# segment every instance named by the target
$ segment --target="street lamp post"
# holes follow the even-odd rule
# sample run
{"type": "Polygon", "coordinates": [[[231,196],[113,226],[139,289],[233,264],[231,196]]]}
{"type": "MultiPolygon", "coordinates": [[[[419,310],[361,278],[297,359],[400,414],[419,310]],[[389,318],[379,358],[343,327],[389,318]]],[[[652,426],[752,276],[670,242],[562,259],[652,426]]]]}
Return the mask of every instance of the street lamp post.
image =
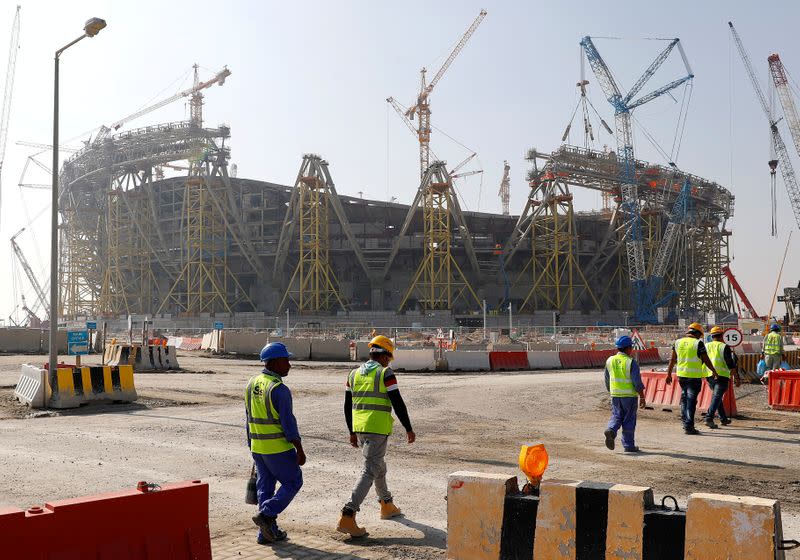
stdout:
{"type": "Polygon", "coordinates": [[[68,48],[87,37],[93,37],[106,27],[105,20],[98,18],[91,18],[85,23],[83,35],[77,38],[55,52],[54,61],[54,102],[53,125],[53,147],[51,209],[51,247],[50,270],[49,365],[49,383],[53,395],[57,394],[56,376],[57,368],[57,347],[58,317],[59,313],[58,250],[58,213],[59,191],[58,185],[59,157],[59,60],[62,53],[68,48]]]}

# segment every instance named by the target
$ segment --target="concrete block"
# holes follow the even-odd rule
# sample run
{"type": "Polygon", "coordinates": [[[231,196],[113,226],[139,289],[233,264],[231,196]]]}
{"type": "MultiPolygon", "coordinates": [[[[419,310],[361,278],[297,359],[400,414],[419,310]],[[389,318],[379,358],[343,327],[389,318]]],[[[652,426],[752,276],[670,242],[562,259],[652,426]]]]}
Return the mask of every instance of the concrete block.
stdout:
{"type": "Polygon", "coordinates": [[[225,352],[244,355],[258,355],[261,349],[266,345],[268,338],[267,333],[241,332],[225,331],[225,352]]]}
{"type": "Polygon", "coordinates": [[[15,398],[20,402],[28,405],[32,408],[43,408],[49,393],[48,375],[47,370],[42,369],[37,366],[26,364],[21,365],[21,373],[15,391],[15,398]]]}
{"type": "Polygon", "coordinates": [[[672,347],[658,347],[658,353],[660,361],[667,363],[670,361],[672,353],[672,347]]]}
{"type": "Polygon", "coordinates": [[[560,369],[562,366],[559,355],[559,352],[551,351],[534,351],[532,352],[528,352],[528,360],[530,369],[534,370],[541,369],[560,369]]]}
{"type": "MultiPolygon", "coordinates": [[[[56,337],[57,347],[58,354],[67,354],[67,331],[59,330],[56,337]]],[[[49,331],[41,331],[41,338],[42,342],[41,349],[42,353],[48,353],[49,349],[49,331]]]]}
{"type": "Polygon", "coordinates": [[[295,360],[309,360],[311,356],[311,342],[309,339],[293,338],[270,338],[269,342],[281,342],[286,345],[287,349],[293,354],[295,360]]]}
{"type": "Polygon", "coordinates": [[[576,490],[581,482],[564,480],[548,480],[542,482],[540,486],[540,500],[538,508],[533,557],[551,560],[576,560],[576,490]]]}
{"type": "Polygon", "coordinates": [[[357,361],[361,362],[365,361],[369,359],[369,343],[366,341],[360,341],[356,343],[356,353],[357,361]]]}
{"type": "Polygon", "coordinates": [[[347,340],[333,340],[311,339],[311,360],[328,361],[350,361],[350,342],[347,340]]]}
{"type": "Polygon", "coordinates": [[[653,493],[651,488],[617,484],[608,489],[608,508],[606,542],[606,560],[639,559],[643,558],[644,543],[643,539],[644,529],[644,517],[645,509],[653,505],[653,493]]]}
{"type": "Polygon", "coordinates": [[[690,495],[687,508],[685,555],[686,560],[706,560],[714,558],[726,559],[773,560],[783,557],[783,553],[777,550],[777,544],[782,538],[782,531],[779,504],[776,500],[753,497],[741,497],[716,494],[696,493],[690,495]]]}
{"type": "Polygon", "coordinates": [[[37,329],[0,329],[0,352],[21,353],[36,353],[40,352],[41,346],[41,331],[37,329]]]}
{"type": "Polygon", "coordinates": [[[391,365],[392,369],[400,371],[435,371],[436,367],[435,358],[435,349],[396,349],[394,353],[394,359],[391,365]]]}
{"type": "Polygon", "coordinates": [[[447,558],[454,560],[499,560],[500,552],[505,499],[507,495],[518,491],[516,476],[460,471],[451,474],[448,479],[447,502],[447,521],[448,527],[447,550],[447,558]]]}
{"type": "Polygon", "coordinates": [[[444,355],[448,366],[449,371],[490,371],[489,353],[485,351],[469,351],[457,350],[455,351],[445,351],[444,355]]]}

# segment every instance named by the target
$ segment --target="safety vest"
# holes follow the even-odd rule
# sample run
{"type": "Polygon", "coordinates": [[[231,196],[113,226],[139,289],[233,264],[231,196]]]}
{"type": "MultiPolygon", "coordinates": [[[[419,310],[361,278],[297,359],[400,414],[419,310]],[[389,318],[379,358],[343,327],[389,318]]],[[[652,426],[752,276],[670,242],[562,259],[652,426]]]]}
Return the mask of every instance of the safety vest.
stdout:
{"type": "Polygon", "coordinates": [[[703,370],[703,365],[698,355],[698,347],[700,340],[692,337],[685,337],[676,341],[675,345],[675,349],[677,356],[677,377],[700,378],[705,377],[703,370]]]}
{"type": "Polygon", "coordinates": [[[781,335],[776,332],[771,332],[767,334],[764,343],[764,348],[763,350],[765,355],[777,355],[781,353],[781,335]]]}
{"type": "Polygon", "coordinates": [[[609,389],[611,397],[636,397],[638,394],[631,378],[631,366],[633,362],[632,358],[624,353],[620,352],[609,357],[606,362],[606,369],[609,374],[609,389]]]}
{"type": "Polygon", "coordinates": [[[352,411],[353,431],[360,433],[371,433],[385,435],[391,434],[393,425],[392,408],[384,380],[384,374],[387,369],[376,362],[370,361],[351,371],[348,379],[352,394],[352,411]]]}
{"type": "MultiPolygon", "coordinates": [[[[719,376],[727,377],[731,377],[731,372],[726,363],[724,358],[724,354],[726,346],[725,342],[717,341],[712,341],[705,344],[709,358],[719,376]]],[[[707,366],[703,365],[704,376],[707,377],[711,376],[711,371],[707,366]]]]}
{"type": "Polygon", "coordinates": [[[274,389],[283,383],[280,378],[270,373],[263,373],[250,379],[245,394],[247,409],[247,417],[250,439],[250,452],[267,455],[281,453],[295,448],[287,439],[281,426],[278,412],[273,404],[271,396],[274,389]]]}

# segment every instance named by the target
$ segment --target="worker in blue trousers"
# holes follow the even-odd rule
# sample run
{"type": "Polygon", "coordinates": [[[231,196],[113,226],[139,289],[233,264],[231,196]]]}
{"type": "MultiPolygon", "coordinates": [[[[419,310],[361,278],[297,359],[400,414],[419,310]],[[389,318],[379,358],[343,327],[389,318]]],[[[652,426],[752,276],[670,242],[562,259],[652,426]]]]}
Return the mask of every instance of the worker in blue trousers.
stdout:
{"type": "Polygon", "coordinates": [[[642,382],[638,363],[632,358],[633,346],[632,339],[628,336],[621,336],[614,342],[618,352],[607,359],[604,374],[606,388],[611,396],[611,417],[604,433],[606,447],[612,451],[615,447],[615,441],[618,431],[622,429],[622,441],[624,452],[631,453],[639,452],[639,448],[635,444],[635,431],[638,408],[644,408],[645,404],[644,386],[642,382]]]}
{"type": "Polygon", "coordinates": [[[257,492],[259,512],[251,519],[259,527],[258,544],[266,544],[285,540],[288,536],[277,524],[277,516],[286,509],[301,488],[303,481],[301,467],[306,461],[296,420],[292,408],[292,393],[283,381],[291,369],[290,360],[293,356],[281,342],[268,343],[261,351],[260,360],[265,363],[262,373],[250,379],[245,393],[248,442],[256,468],[257,478],[257,492]],[[278,482],[281,486],[276,490],[278,482]]]}

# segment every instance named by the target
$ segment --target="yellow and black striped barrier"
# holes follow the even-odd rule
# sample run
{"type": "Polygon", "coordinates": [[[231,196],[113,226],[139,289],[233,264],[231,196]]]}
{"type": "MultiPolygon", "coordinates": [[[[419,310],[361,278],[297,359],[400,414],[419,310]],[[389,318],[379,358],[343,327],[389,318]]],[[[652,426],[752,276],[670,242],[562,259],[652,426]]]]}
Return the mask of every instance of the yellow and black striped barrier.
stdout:
{"type": "Polygon", "coordinates": [[[55,391],[51,394],[49,403],[52,408],[74,408],[93,401],[120,402],[132,402],[138,399],[134,384],[133,367],[129,365],[111,366],[58,367],[55,391]]]}

